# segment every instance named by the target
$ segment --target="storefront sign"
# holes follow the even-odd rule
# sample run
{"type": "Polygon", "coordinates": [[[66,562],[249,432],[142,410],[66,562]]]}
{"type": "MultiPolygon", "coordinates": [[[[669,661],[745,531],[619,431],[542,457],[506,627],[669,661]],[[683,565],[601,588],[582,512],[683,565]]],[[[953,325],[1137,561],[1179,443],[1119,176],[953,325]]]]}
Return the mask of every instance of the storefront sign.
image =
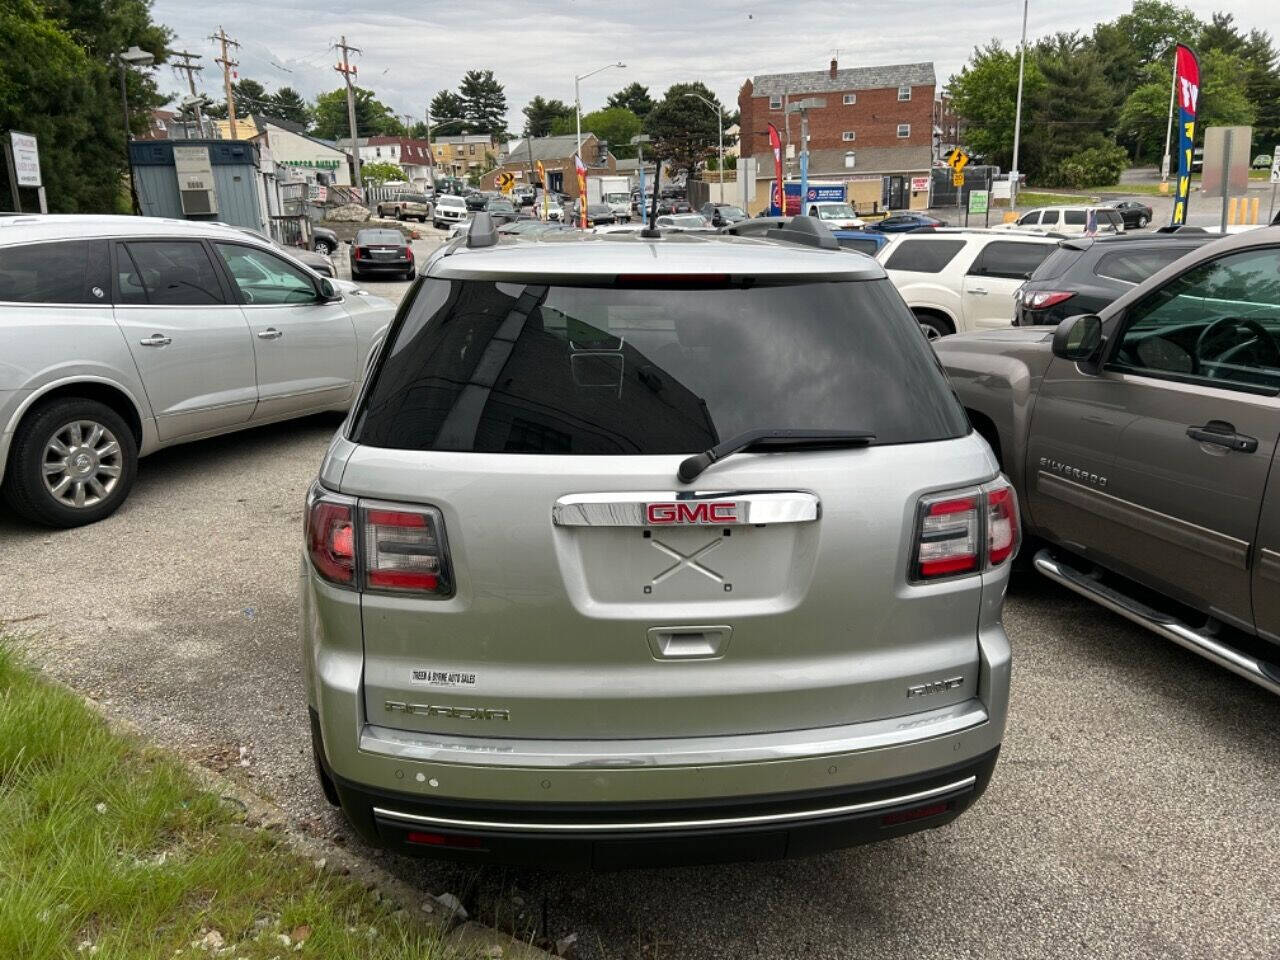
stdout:
{"type": "Polygon", "coordinates": [[[42,187],[42,182],[39,160],[37,138],[29,134],[13,131],[10,134],[13,160],[17,183],[21,187],[42,187]]]}

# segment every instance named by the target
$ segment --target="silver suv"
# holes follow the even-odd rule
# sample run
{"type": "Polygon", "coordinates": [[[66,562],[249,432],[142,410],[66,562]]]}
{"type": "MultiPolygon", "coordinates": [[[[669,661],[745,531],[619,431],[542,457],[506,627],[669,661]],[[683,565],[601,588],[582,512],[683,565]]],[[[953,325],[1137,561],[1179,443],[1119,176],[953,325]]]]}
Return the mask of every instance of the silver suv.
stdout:
{"type": "Polygon", "coordinates": [[[398,314],[348,421],[331,446],[307,501],[301,627],[317,769],[325,792],[369,842],[439,856],[598,866],[794,856],[945,825],[975,801],[990,780],[1006,721],[1011,651],[999,618],[1011,560],[1019,545],[1017,501],[987,445],[970,427],[916,322],[875,261],[840,250],[822,225],[797,217],[788,235],[817,245],[720,236],[551,234],[533,241],[500,239],[482,214],[466,239],[435,254],[398,314]]]}

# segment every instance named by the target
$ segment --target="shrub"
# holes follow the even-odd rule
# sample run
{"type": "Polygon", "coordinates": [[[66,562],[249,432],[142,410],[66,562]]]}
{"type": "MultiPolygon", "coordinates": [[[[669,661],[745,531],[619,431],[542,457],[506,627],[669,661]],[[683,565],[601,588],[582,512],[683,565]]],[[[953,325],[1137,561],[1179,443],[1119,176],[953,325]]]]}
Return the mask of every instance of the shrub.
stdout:
{"type": "Polygon", "coordinates": [[[1053,169],[1049,181],[1056,185],[1078,188],[1116,184],[1127,163],[1128,153],[1123,147],[1112,144],[1105,146],[1089,148],[1059,162],[1053,169]]]}

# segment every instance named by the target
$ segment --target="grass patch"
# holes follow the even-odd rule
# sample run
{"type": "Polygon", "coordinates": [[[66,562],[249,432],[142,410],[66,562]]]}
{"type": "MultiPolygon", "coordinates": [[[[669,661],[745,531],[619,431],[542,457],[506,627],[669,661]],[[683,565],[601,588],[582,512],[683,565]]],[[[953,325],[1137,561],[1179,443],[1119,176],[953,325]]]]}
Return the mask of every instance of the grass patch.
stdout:
{"type": "Polygon", "coordinates": [[[1077,194],[1064,194],[1048,192],[1026,191],[1019,191],[1017,198],[1018,208],[1058,205],[1073,205],[1086,202],[1087,198],[1077,194]]]}
{"type": "Polygon", "coordinates": [[[272,833],[245,824],[243,814],[197,786],[182,765],[164,753],[114,733],[72,693],[48,683],[23,666],[0,637],[0,957],[43,960],[96,957],[113,960],[158,960],[219,956],[250,960],[293,957],[386,960],[436,960],[447,955],[437,932],[413,914],[401,914],[354,881],[322,871],[272,833]]]}

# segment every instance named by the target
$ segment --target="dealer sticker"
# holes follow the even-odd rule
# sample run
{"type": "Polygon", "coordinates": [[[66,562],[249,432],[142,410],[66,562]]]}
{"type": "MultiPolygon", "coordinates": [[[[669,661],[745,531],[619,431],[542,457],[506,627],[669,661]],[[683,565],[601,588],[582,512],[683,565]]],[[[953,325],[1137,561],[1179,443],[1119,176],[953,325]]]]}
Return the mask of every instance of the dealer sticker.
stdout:
{"type": "Polygon", "coordinates": [[[474,686],[476,682],[476,674],[456,671],[412,668],[410,674],[410,681],[412,685],[421,686],[448,687],[459,687],[474,686]]]}

